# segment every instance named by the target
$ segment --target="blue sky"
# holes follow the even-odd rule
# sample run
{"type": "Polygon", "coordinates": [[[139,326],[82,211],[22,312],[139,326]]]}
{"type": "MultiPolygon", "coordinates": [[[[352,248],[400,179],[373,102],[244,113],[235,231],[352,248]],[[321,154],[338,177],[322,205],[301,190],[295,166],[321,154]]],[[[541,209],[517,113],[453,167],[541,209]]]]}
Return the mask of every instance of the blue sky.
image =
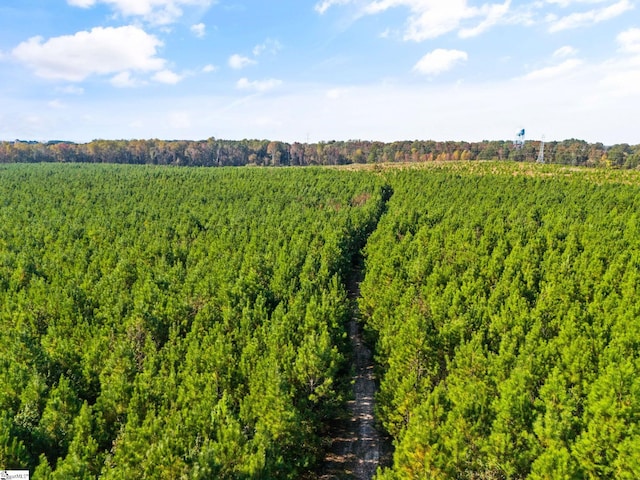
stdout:
{"type": "Polygon", "coordinates": [[[576,138],[606,143],[640,144],[640,0],[536,0],[532,1],[412,0],[3,0],[0,6],[0,140],[42,140],[62,139],[83,142],[99,138],[225,139],[264,138],[286,141],[371,140],[509,140],[524,127],[528,138],[555,140],[576,138]]]}

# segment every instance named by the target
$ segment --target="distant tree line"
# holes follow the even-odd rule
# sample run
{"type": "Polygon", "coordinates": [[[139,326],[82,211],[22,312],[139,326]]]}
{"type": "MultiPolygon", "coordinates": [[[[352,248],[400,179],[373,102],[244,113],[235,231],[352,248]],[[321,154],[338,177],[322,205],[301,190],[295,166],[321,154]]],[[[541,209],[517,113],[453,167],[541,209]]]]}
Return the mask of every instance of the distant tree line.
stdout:
{"type": "MultiPolygon", "coordinates": [[[[84,144],[62,141],[53,141],[45,143],[20,141],[0,142],[0,163],[33,163],[37,162],[80,163],[108,163],[201,166],[242,166],[246,165],[269,166],[339,165],[357,163],[418,162],[444,161],[505,160],[524,162],[535,162],[540,148],[540,141],[529,141],[521,148],[516,148],[512,142],[503,140],[475,142],[451,141],[399,141],[390,143],[357,140],[310,143],[289,143],[265,140],[223,140],[210,138],[202,141],[167,140],[95,140],[84,144]]],[[[640,145],[618,144],[610,146],[573,139],[559,141],[553,141],[545,143],[545,162],[577,166],[625,168],[637,168],[640,164],[640,145]]]]}

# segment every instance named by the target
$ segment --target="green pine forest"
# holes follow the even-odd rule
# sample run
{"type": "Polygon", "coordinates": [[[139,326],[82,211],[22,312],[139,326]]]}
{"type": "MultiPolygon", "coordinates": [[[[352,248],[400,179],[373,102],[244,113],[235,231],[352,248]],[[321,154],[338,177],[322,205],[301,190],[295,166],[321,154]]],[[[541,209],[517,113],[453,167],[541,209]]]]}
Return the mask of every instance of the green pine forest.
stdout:
{"type": "Polygon", "coordinates": [[[637,171],[493,161],[414,164],[400,166],[276,168],[186,168],[146,165],[28,163],[0,166],[0,468],[29,468],[32,479],[308,479],[318,473],[327,443],[328,424],[340,415],[350,394],[350,348],[346,324],[355,311],[345,286],[363,257],[359,314],[375,357],[379,387],[376,399],[377,422],[393,438],[393,462],[378,471],[376,479],[640,479],[640,175],[637,171]]]}

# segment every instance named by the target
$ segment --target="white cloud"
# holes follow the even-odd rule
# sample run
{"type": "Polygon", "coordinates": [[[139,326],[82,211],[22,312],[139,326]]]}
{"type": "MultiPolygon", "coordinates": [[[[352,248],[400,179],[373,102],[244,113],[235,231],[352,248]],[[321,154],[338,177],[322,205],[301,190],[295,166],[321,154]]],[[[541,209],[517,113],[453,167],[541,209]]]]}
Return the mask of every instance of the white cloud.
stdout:
{"type": "Polygon", "coordinates": [[[252,59],[238,54],[233,54],[235,55],[230,56],[228,62],[229,66],[233,69],[239,70],[256,63],[256,61],[252,59]]]}
{"type": "Polygon", "coordinates": [[[640,53],[640,28],[632,28],[622,32],[617,36],[617,40],[620,46],[622,51],[636,54],[640,53]]]}
{"type": "Polygon", "coordinates": [[[236,84],[236,88],[243,90],[253,90],[259,92],[264,92],[270,90],[279,86],[282,84],[282,81],[277,79],[270,79],[262,80],[250,81],[246,78],[240,78],[236,84]]]}
{"type": "Polygon", "coordinates": [[[348,94],[349,90],[350,89],[344,88],[335,88],[328,90],[326,93],[326,97],[329,99],[333,100],[337,100],[344,97],[348,94]]]}
{"type": "MultiPolygon", "coordinates": [[[[419,42],[438,37],[452,31],[460,30],[459,35],[464,38],[475,36],[480,34],[502,21],[509,11],[511,6],[511,0],[506,0],[500,4],[484,4],[479,7],[469,5],[469,0],[395,0],[367,0],[362,6],[361,15],[372,15],[381,13],[393,8],[402,7],[408,8],[410,12],[403,36],[404,40],[419,42]],[[472,19],[481,19],[477,26],[461,28],[462,22],[472,19]]],[[[326,0],[316,4],[315,9],[318,13],[325,13],[331,6],[352,3],[348,0],[326,0]]]]}
{"type": "Polygon", "coordinates": [[[545,67],[531,72],[524,76],[523,79],[528,80],[533,80],[537,81],[550,79],[564,76],[577,69],[583,62],[578,59],[569,59],[556,66],[545,67]]]}
{"type": "Polygon", "coordinates": [[[203,67],[202,70],[203,73],[209,73],[214,72],[218,70],[217,66],[216,66],[212,64],[208,64],[203,67]]]}
{"type": "Polygon", "coordinates": [[[104,75],[129,71],[140,71],[144,72],[160,70],[165,66],[165,60],[156,56],[158,47],[163,44],[160,40],[135,26],[114,27],[97,27],[89,31],[82,31],[72,35],[55,37],[45,41],[42,37],[33,37],[17,46],[12,52],[13,57],[32,68],[39,77],[79,82],[92,75],[104,75]]]}
{"type": "Polygon", "coordinates": [[[479,35],[483,33],[503,20],[503,19],[509,11],[511,3],[511,0],[507,0],[504,4],[500,4],[486,5],[481,8],[481,15],[485,18],[478,25],[472,28],[465,28],[459,31],[459,36],[462,38],[468,38],[479,35]]]}
{"type": "Polygon", "coordinates": [[[52,100],[47,103],[48,106],[53,109],[59,109],[66,108],[66,105],[58,99],[54,99],[56,100],[52,100]]]}
{"type": "Polygon", "coordinates": [[[549,17],[550,22],[549,31],[553,33],[565,30],[570,29],[588,26],[612,19],[619,16],[628,11],[634,8],[633,4],[628,0],[621,0],[606,7],[589,10],[585,12],[577,12],[558,18],[554,16],[549,17]]]}
{"type": "Polygon", "coordinates": [[[67,0],[68,5],[84,8],[92,7],[98,4],[106,4],[119,14],[125,17],[140,17],[149,22],[160,25],[166,25],[174,22],[183,15],[182,7],[195,7],[206,8],[215,3],[215,0],[67,0]]]}
{"type": "Polygon", "coordinates": [[[199,38],[203,38],[206,34],[206,27],[204,23],[199,23],[191,26],[190,30],[195,36],[199,38]]]}
{"type": "Polygon", "coordinates": [[[111,78],[110,82],[114,87],[121,88],[130,88],[138,86],[140,83],[136,79],[132,78],[130,72],[125,71],[119,73],[111,78]]]}
{"type": "Polygon", "coordinates": [[[616,39],[620,47],[620,51],[631,55],[624,55],[606,62],[602,67],[603,75],[601,86],[608,89],[612,95],[623,98],[633,95],[640,95],[640,28],[630,28],[618,34],[616,39]]]}
{"type": "Polygon", "coordinates": [[[551,4],[559,5],[561,7],[565,8],[573,4],[585,3],[588,4],[593,4],[606,2],[611,0],[546,0],[546,3],[551,4]]]}
{"type": "Polygon", "coordinates": [[[64,94],[71,95],[83,95],[84,93],[84,89],[75,85],[68,85],[68,86],[56,88],[56,91],[64,94]]]}
{"type": "Polygon", "coordinates": [[[562,58],[574,56],[578,53],[577,49],[571,46],[564,46],[559,48],[553,53],[553,57],[558,58],[562,58]]]}
{"type": "Polygon", "coordinates": [[[610,72],[608,72],[601,82],[601,85],[611,91],[614,95],[623,97],[631,95],[640,95],[640,68],[626,70],[610,72]]]}
{"type": "Polygon", "coordinates": [[[451,69],[457,64],[468,59],[468,56],[466,52],[458,50],[435,49],[421,58],[414,67],[413,70],[419,73],[429,75],[436,75],[447,71],[451,69]]]}
{"type": "Polygon", "coordinates": [[[351,0],[324,0],[318,3],[314,7],[315,11],[321,14],[323,14],[331,7],[335,5],[342,5],[347,4],[351,2],[351,0]]]}
{"type": "Polygon", "coordinates": [[[170,70],[165,69],[157,72],[153,75],[152,80],[156,81],[156,82],[174,85],[180,82],[184,77],[175,73],[170,70]]]}
{"type": "Polygon", "coordinates": [[[395,4],[408,6],[411,11],[406,30],[404,34],[404,39],[418,42],[437,37],[457,29],[463,20],[475,17],[477,13],[476,9],[468,6],[466,0],[452,0],[445,2],[438,0],[400,0],[393,2],[374,2],[365,10],[369,13],[374,13],[388,9],[395,4]]]}
{"type": "Polygon", "coordinates": [[[269,38],[262,43],[255,46],[253,50],[253,55],[257,57],[266,52],[266,53],[275,54],[282,49],[282,44],[278,41],[269,38]]]}

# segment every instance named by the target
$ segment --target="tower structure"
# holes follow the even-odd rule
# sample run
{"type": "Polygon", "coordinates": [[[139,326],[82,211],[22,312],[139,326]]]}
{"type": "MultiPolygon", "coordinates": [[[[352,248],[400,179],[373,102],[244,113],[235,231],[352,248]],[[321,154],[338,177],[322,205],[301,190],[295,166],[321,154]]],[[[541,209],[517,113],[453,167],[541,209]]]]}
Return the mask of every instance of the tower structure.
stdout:
{"type": "Polygon", "coordinates": [[[523,129],[519,131],[517,135],[513,145],[515,149],[522,149],[525,143],[525,130],[523,127],[523,129]]]}
{"type": "Polygon", "coordinates": [[[545,163],[544,158],[544,150],[545,140],[545,136],[543,135],[541,140],[540,147],[537,159],[537,163],[545,163]]]}

